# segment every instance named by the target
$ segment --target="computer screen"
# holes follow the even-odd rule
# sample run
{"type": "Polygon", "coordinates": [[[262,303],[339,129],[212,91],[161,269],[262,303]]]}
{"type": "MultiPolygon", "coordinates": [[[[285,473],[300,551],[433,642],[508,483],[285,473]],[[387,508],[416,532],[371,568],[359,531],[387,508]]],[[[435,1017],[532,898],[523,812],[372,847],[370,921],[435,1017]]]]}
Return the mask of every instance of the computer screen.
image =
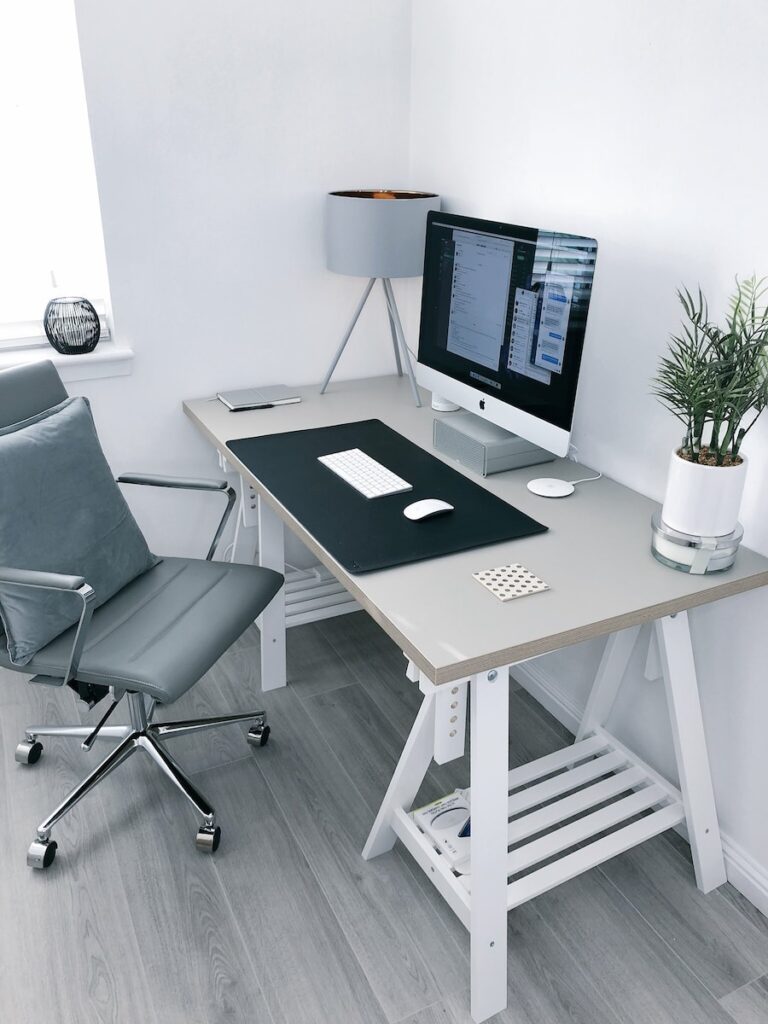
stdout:
{"type": "Polygon", "coordinates": [[[418,363],[565,431],[570,431],[597,251],[597,241],[586,237],[435,212],[428,214],[418,363]]]}

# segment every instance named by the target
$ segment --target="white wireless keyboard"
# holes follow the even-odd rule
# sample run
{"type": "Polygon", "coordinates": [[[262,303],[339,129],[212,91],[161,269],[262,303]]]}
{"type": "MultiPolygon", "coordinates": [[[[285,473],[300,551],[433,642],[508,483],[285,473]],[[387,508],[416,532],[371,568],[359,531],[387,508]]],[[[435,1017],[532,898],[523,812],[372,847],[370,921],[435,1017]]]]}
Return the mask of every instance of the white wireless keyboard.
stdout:
{"type": "Polygon", "coordinates": [[[359,449],[352,449],[318,457],[318,461],[322,463],[365,497],[370,499],[412,490],[412,485],[401,478],[359,449]]]}

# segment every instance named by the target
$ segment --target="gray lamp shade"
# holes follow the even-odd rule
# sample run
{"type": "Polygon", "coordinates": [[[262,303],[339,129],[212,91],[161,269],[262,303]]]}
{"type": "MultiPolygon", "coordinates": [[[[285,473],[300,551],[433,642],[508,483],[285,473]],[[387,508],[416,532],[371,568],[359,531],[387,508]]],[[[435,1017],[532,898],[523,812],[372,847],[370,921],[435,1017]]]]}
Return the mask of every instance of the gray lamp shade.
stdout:
{"type": "Polygon", "coordinates": [[[387,190],[350,190],[328,193],[326,200],[326,253],[328,270],[344,275],[374,278],[395,278],[420,276],[423,272],[427,212],[439,209],[442,202],[437,194],[413,191],[387,190]]]}

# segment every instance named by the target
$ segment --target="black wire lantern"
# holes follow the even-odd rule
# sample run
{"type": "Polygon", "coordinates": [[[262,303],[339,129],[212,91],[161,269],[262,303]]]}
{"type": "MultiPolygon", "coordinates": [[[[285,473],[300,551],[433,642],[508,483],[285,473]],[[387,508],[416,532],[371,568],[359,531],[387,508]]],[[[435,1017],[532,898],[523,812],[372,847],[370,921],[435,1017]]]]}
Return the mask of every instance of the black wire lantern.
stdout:
{"type": "Polygon", "coordinates": [[[46,335],[50,343],[57,352],[68,355],[89,353],[95,349],[100,337],[100,322],[98,314],[91,302],[81,297],[53,298],[46,306],[43,323],[46,335]]]}

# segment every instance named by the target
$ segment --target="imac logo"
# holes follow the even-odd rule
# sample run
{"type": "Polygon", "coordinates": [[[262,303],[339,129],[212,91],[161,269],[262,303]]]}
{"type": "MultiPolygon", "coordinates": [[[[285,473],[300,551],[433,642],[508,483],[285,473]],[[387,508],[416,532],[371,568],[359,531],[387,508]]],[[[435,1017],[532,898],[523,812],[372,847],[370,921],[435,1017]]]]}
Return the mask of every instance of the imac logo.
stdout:
{"type": "Polygon", "coordinates": [[[485,401],[482,397],[479,401],[479,406],[481,410],[485,410],[485,401]]]}

